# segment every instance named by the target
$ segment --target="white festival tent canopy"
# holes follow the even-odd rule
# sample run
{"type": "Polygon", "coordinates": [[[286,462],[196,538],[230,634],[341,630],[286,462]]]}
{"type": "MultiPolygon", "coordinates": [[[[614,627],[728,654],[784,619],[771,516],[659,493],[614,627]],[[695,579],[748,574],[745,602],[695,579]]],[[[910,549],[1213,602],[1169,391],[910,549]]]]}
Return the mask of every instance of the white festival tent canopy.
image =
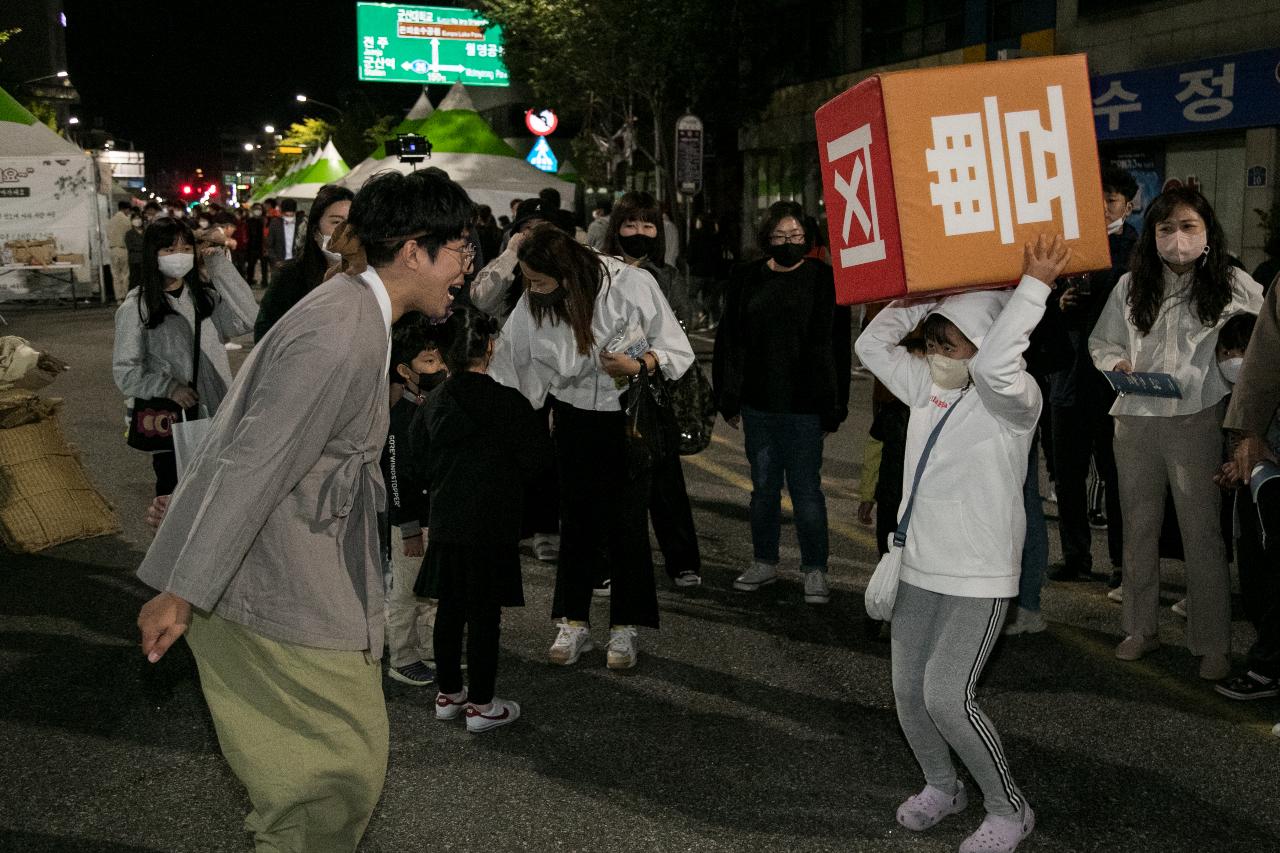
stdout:
{"type": "Polygon", "coordinates": [[[513,148],[498,136],[474,108],[470,95],[462,84],[455,84],[440,104],[431,110],[424,91],[405,120],[396,129],[396,133],[414,133],[426,137],[433,147],[432,157],[418,164],[401,163],[381,146],[368,158],[355,166],[338,183],[356,191],[377,172],[392,170],[407,174],[416,168],[435,167],[443,170],[467,191],[473,202],[491,207],[496,215],[507,211],[512,200],[534,197],[543,187],[559,190],[562,198],[573,200],[576,185],[534,168],[513,148]]]}
{"type": "Polygon", "coordinates": [[[0,302],[13,299],[34,300],[74,295],[75,284],[100,280],[95,273],[104,261],[102,251],[104,222],[100,222],[98,178],[94,161],[82,149],[52,131],[0,88],[0,302]],[[39,243],[33,265],[27,243],[39,243]]]}

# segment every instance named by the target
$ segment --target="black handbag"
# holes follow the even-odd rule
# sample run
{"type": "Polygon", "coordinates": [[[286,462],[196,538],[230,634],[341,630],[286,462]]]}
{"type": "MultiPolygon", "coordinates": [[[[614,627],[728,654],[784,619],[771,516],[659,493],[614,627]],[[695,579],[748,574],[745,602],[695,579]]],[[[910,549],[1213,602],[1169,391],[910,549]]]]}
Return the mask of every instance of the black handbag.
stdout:
{"type": "MultiPolygon", "coordinates": [[[[183,408],[171,399],[165,398],[135,399],[129,411],[129,424],[126,440],[128,446],[144,452],[172,452],[174,448],[172,430],[172,424],[183,419],[183,408]]],[[[192,378],[189,384],[191,388],[196,389],[201,358],[200,342],[203,319],[197,310],[195,323],[192,378]]]]}
{"type": "Polygon", "coordinates": [[[626,417],[629,465],[635,469],[651,467],[656,461],[678,453],[678,430],[672,410],[669,392],[660,372],[650,373],[642,362],[640,371],[620,398],[626,417]]]}
{"type": "Polygon", "coordinates": [[[678,449],[679,455],[694,455],[706,449],[711,442],[716,415],[716,407],[711,384],[701,366],[695,361],[681,378],[669,386],[669,396],[677,434],[678,449]]]}

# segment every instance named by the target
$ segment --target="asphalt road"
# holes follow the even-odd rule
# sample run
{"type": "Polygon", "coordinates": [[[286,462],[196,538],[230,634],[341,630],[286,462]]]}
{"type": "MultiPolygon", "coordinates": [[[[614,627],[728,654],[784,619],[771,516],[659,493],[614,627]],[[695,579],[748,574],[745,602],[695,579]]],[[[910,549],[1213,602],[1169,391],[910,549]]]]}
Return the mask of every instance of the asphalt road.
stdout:
{"type": "MultiPolygon", "coordinates": [[[[641,632],[641,665],[626,674],[610,673],[599,650],[569,670],[550,666],[552,567],[526,559],[526,607],[505,613],[499,693],[522,702],[525,717],[511,727],[476,737],[432,717],[433,691],[386,681],[392,755],[385,791],[362,851],[951,851],[982,820],[980,803],[921,836],[897,827],[893,810],[923,783],[896,723],[889,680],[888,644],[866,628],[860,594],[876,559],[872,539],[854,516],[862,443],[869,421],[870,382],[858,378],[850,420],[827,445],[825,471],[832,532],[833,603],[823,608],[803,605],[793,534],[784,529],[784,580],[756,595],[731,591],[731,580],[750,560],[747,469],[739,434],[720,424],[713,447],[685,463],[706,565],[703,588],[677,592],[660,579],[663,629],[641,632]]],[[[153,482],[148,460],[122,443],[121,400],[110,378],[111,313],[104,309],[6,309],[8,328],[69,361],[74,369],[48,391],[67,400],[61,419],[93,478],[122,515],[122,535],[70,544],[33,557],[0,553],[0,789],[0,849],[18,851],[230,851],[250,849],[241,823],[248,801],[222,760],[185,644],[151,667],[137,651],[134,618],[148,591],[131,576],[150,537],[140,518],[153,482]]],[[[1039,814],[1037,831],[1021,849],[1031,851],[1255,851],[1279,849],[1277,701],[1231,704],[1198,680],[1176,616],[1164,609],[1161,651],[1134,665],[1113,659],[1120,612],[1097,583],[1046,588],[1047,633],[1000,641],[978,696],[1000,730],[1016,778],[1039,814]]],[[[1165,603],[1181,598],[1181,564],[1167,563],[1165,603]]],[[[1246,649],[1252,630],[1236,621],[1236,649],[1246,649]]],[[[1106,564],[1101,534],[1094,536],[1097,562],[1106,564]]]]}

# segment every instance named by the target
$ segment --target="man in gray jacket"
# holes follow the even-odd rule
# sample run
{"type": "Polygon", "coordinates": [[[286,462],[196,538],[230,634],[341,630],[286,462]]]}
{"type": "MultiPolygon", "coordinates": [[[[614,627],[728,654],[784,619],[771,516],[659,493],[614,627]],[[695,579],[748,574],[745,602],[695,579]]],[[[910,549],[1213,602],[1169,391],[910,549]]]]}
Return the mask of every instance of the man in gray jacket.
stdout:
{"type": "Polygon", "coordinates": [[[443,318],[471,260],[464,237],[472,206],[463,189],[446,178],[421,172],[383,174],[367,183],[353,202],[348,223],[330,243],[344,258],[344,271],[309,294],[260,341],[242,368],[177,490],[138,574],[160,593],[143,607],[139,617],[143,653],[155,663],[184,632],[195,657],[223,754],[247,790],[254,809],[245,820],[259,850],[354,851],[381,793],[387,760],[388,726],[382,690],[383,586],[376,514],[385,502],[378,462],[388,423],[387,375],[391,324],[408,310],[443,318]]]}

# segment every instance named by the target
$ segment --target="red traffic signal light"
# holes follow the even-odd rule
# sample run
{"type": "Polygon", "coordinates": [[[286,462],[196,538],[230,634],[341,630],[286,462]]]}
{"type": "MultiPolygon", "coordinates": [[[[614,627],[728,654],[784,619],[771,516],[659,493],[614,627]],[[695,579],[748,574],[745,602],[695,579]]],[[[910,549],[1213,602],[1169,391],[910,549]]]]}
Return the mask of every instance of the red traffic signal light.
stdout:
{"type": "Polygon", "coordinates": [[[192,186],[189,184],[184,184],[181,189],[182,195],[187,196],[192,194],[193,190],[192,186]]]}

